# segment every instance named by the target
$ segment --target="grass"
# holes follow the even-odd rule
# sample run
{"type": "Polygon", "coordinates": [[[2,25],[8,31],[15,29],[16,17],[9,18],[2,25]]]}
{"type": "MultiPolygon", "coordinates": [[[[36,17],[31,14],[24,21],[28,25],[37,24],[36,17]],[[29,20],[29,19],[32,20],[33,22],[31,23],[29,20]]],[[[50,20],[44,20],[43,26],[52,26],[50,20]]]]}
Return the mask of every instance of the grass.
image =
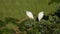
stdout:
{"type": "Polygon", "coordinates": [[[0,18],[8,17],[11,16],[9,17],[14,17],[21,20],[22,19],[26,17],[27,17],[25,13],[27,9],[28,10],[33,12],[31,13],[33,13],[36,17],[38,13],[43,10],[45,13],[47,15],[53,12],[56,8],[56,4],[52,4],[50,7],[48,4],[48,2],[51,0],[0,0],[0,18]]]}

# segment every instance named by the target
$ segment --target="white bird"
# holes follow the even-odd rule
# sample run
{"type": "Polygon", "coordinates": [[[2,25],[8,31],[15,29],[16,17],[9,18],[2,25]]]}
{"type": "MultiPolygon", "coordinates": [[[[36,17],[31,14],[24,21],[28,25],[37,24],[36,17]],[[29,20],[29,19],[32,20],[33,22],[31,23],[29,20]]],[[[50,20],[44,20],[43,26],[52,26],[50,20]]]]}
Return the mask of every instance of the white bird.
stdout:
{"type": "Polygon", "coordinates": [[[44,12],[42,10],[40,13],[39,11],[38,18],[39,22],[43,17],[44,16],[44,12]]]}
{"type": "Polygon", "coordinates": [[[31,19],[34,19],[32,12],[28,11],[26,11],[26,15],[31,19]]]}

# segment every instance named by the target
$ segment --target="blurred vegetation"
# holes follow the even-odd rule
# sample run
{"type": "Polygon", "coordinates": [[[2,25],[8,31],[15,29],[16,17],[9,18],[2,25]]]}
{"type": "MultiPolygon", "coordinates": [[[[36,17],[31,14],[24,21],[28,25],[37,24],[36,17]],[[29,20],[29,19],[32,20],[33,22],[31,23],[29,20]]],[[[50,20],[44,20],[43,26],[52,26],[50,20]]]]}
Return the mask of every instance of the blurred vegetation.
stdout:
{"type": "Polygon", "coordinates": [[[6,28],[5,28],[1,30],[0,29],[0,34],[16,34],[14,30],[6,28]]]}
{"type": "Polygon", "coordinates": [[[10,5],[9,2],[8,2],[9,0],[7,0],[7,2],[5,3],[5,1],[1,0],[0,1],[2,4],[0,5],[0,7],[2,7],[2,8],[0,8],[0,9],[3,9],[0,11],[0,16],[2,18],[2,17],[6,17],[4,19],[0,19],[0,34],[60,34],[60,15],[59,14],[60,14],[60,5],[59,6],[58,5],[56,6],[52,3],[57,2],[57,4],[59,4],[60,3],[60,0],[52,0],[49,3],[48,2],[46,3],[46,2],[43,3],[43,0],[41,1],[41,3],[43,3],[43,4],[40,4],[40,1],[36,1],[36,0],[34,0],[31,2],[29,0],[24,1],[25,4],[23,4],[22,0],[21,0],[18,2],[18,1],[13,2],[12,0],[10,1],[10,5]],[[38,12],[39,11],[43,9],[45,11],[46,11],[45,14],[43,18],[39,23],[37,19],[36,20],[26,19],[26,20],[24,20],[21,23],[19,19],[19,16],[21,18],[26,16],[23,14],[24,13],[23,10],[27,10],[27,9],[33,11],[33,12],[36,12],[36,15],[38,12]],[[53,4],[53,6],[47,6],[53,4]],[[13,17],[7,17],[12,15],[13,17]],[[18,10],[16,6],[18,6],[18,10]],[[57,9],[55,10],[55,6],[57,9]],[[17,12],[13,12],[13,11],[17,11],[17,12]],[[18,11],[20,11],[20,15],[18,11]],[[11,9],[13,10],[10,12],[11,9]],[[45,9],[48,9],[48,10],[45,10],[45,9]],[[17,18],[14,17],[17,16],[17,18]],[[7,10],[8,12],[6,13],[7,10]],[[15,3],[14,5],[13,3],[15,3]],[[12,4],[12,6],[10,6],[12,4]],[[39,2],[37,3],[37,2],[39,2]],[[48,3],[48,5],[47,4],[48,3]],[[27,8],[25,9],[25,8],[27,8]],[[4,11],[3,10],[4,9],[4,11]],[[4,12],[5,11],[5,13],[4,12]],[[10,14],[12,14],[10,15],[10,14]],[[21,1],[21,2],[20,2],[21,1]],[[12,2],[12,3],[11,2],[12,2]],[[19,2],[20,2],[20,3],[19,2]],[[30,3],[29,2],[30,2],[30,3]],[[34,2],[34,3],[33,3],[34,2]],[[6,4],[7,3],[7,4],[6,4]],[[17,3],[17,4],[16,4],[17,3]],[[33,3],[33,4],[32,3],[33,3]],[[5,4],[6,4],[6,5],[5,4]],[[16,5],[15,4],[16,4],[16,5]],[[20,4],[20,5],[19,5],[20,4]],[[46,5],[45,4],[46,4],[46,5]],[[18,6],[19,5],[19,6],[18,6]],[[10,6],[10,7],[9,6],[10,6]],[[19,7],[20,6],[20,7],[19,7]],[[44,8],[44,9],[43,8],[44,8]],[[54,11],[55,10],[55,11],[54,11]],[[49,11],[49,12],[48,12],[49,11]],[[3,12],[3,13],[2,12],[3,12]],[[2,15],[1,15],[2,14],[2,15]],[[47,15],[46,15],[47,14],[47,15]],[[18,15],[18,16],[17,15],[18,15]],[[24,15],[24,16],[23,16],[24,15]]]}
{"type": "Polygon", "coordinates": [[[44,18],[39,22],[38,21],[32,20],[31,19],[27,19],[23,21],[21,23],[19,23],[19,20],[15,18],[12,18],[12,17],[6,17],[3,22],[3,20],[0,20],[1,25],[0,26],[2,26],[0,27],[0,32],[1,34],[18,34],[19,33],[19,34],[60,34],[60,15],[59,15],[60,14],[60,9],[57,9],[56,12],[54,14],[51,14],[47,16],[44,16],[44,17],[49,17],[46,19],[46,18],[44,18]],[[15,28],[14,29],[8,29],[8,28],[7,29],[5,24],[11,23],[15,25],[18,27],[16,31],[15,28]],[[3,29],[1,29],[2,27],[5,27],[3,29]],[[17,33],[17,32],[19,32],[17,33]],[[19,23],[19,24],[18,23],[19,23]]]}
{"type": "Polygon", "coordinates": [[[50,5],[54,3],[55,3],[59,4],[60,2],[60,0],[50,0],[50,2],[48,4],[50,5]]]}

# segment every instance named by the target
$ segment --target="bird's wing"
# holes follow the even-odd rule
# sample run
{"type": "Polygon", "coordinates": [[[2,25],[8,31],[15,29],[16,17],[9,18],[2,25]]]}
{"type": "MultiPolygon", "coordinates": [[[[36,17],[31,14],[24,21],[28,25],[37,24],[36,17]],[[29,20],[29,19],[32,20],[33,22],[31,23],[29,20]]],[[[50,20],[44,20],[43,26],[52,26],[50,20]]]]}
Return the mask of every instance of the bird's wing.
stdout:
{"type": "Polygon", "coordinates": [[[38,18],[39,22],[43,17],[44,16],[44,12],[42,10],[40,13],[39,11],[38,18]]]}
{"type": "Polygon", "coordinates": [[[28,11],[26,11],[26,15],[31,19],[34,19],[32,12],[28,11]]]}

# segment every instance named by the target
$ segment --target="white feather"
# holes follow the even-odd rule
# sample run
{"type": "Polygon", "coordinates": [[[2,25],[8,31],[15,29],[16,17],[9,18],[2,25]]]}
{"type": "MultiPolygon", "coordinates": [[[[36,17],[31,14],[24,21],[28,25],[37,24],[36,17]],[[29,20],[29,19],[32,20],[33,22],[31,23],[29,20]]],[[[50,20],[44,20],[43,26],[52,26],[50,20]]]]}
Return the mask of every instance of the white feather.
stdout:
{"type": "Polygon", "coordinates": [[[26,15],[31,19],[34,19],[32,12],[28,11],[26,11],[26,15]]]}
{"type": "Polygon", "coordinates": [[[44,12],[42,10],[40,13],[39,11],[38,18],[39,22],[43,17],[44,16],[44,12]]]}

